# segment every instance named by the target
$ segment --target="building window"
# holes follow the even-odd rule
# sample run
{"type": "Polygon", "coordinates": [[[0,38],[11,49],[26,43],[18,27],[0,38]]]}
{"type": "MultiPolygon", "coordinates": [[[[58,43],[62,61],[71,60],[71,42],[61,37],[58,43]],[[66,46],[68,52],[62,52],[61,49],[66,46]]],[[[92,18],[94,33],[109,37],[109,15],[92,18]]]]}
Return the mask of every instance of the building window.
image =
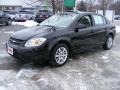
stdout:
{"type": "Polygon", "coordinates": [[[6,7],[6,10],[9,10],[9,7],[6,7]]]}

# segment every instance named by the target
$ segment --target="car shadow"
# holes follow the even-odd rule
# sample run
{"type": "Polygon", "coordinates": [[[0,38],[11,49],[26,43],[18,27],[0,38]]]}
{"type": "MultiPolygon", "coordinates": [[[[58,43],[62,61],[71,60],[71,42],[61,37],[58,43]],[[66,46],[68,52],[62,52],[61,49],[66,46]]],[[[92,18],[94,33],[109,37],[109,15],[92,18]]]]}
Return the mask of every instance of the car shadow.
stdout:
{"type": "MultiPolygon", "coordinates": [[[[60,68],[58,67],[51,66],[48,62],[41,63],[43,64],[38,64],[31,62],[27,63],[29,62],[23,62],[14,58],[13,58],[9,56],[10,57],[5,58],[8,60],[14,61],[14,63],[11,63],[7,62],[9,63],[0,64],[0,70],[12,70],[10,69],[17,71],[18,71],[25,65],[29,65],[33,68],[47,68],[45,67],[54,68],[60,68]]],[[[82,60],[80,58],[81,56],[85,56],[86,58],[90,56],[96,54],[94,53],[99,53],[105,51],[100,47],[96,47],[89,49],[84,51],[84,52],[77,53],[71,56],[73,57],[69,58],[73,60],[71,61],[69,59],[70,63],[73,63],[71,62],[75,60],[82,60]]],[[[23,67],[26,69],[30,69],[31,68],[23,67]]]]}
{"type": "MultiPolygon", "coordinates": [[[[68,63],[70,61],[72,63],[72,61],[74,61],[74,60],[81,60],[80,58],[81,58],[81,56],[85,56],[86,58],[93,55],[97,53],[104,52],[103,48],[102,47],[94,47],[84,51],[84,52],[78,52],[78,53],[74,54],[71,56],[70,60],[68,60],[68,63]],[[71,60],[73,60],[71,61],[71,60]]],[[[45,68],[45,67],[50,67],[50,68],[60,68],[55,66],[51,66],[48,62],[45,62],[44,64],[33,64],[33,67],[35,67],[35,68],[45,68]]]]}
{"type": "Polygon", "coordinates": [[[85,56],[88,57],[95,54],[96,53],[104,52],[104,50],[101,46],[98,46],[94,47],[87,49],[82,52],[78,52],[74,54],[73,54],[71,58],[75,60],[78,60],[81,56],[85,56]]]}

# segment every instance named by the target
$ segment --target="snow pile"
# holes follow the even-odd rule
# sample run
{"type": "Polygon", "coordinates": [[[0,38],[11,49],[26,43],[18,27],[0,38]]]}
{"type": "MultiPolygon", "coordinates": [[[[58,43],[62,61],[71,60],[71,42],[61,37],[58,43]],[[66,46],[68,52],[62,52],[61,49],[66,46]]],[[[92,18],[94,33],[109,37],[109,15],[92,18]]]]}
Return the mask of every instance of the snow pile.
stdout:
{"type": "Polygon", "coordinates": [[[34,20],[28,20],[24,22],[13,22],[13,25],[22,25],[26,27],[30,27],[35,26],[39,23],[32,21],[34,20]]]}
{"type": "Polygon", "coordinates": [[[119,33],[120,31],[120,25],[117,25],[116,28],[116,32],[119,33]]]}

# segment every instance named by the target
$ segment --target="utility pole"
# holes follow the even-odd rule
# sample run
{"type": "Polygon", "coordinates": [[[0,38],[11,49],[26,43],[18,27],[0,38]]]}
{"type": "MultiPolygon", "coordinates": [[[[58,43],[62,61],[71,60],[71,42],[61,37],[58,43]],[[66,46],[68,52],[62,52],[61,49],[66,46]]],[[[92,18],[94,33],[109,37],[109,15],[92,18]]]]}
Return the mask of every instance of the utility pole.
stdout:
{"type": "Polygon", "coordinates": [[[114,4],[115,3],[114,11],[115,9],[115,15],[117,11],[117,4],[118,0],[115,0],[114,4]]]}
{"type": "Polygon", "coordinates": [[[75,0],[75,4],[74,11],[78,10],[77,9],[77,1],[75,0]]]}
{"type": "Polygon", "coordinates": [[[106,8],[105,4],[105,0],[101,1],[103,2],[103,14],[105,17],[105,8],[106,8]]]}
{"type": "Polygon", "coordinates": [[[90,0],[90,9],[88,10],[92,11],[92,0],[90,0]]]}
{"type": "Polygon", "coordinates": [[[53,14],[55,14],[55,0],[51,0],[52,5],[53,9],[53,14]]]}
{"type": "Polygon", "coordinates": [[[62,7],[61,12],[64,12],[64,0],[62,0],[62,7]]]}

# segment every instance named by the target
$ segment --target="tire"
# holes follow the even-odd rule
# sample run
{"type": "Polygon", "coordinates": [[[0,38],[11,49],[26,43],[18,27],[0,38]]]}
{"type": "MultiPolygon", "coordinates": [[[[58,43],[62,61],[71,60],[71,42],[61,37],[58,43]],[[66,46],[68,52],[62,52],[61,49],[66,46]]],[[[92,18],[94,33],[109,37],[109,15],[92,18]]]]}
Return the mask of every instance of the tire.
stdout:
{"type": "Polygon", "coordinates": [[[6,26],[8,26],[12,24],[12,20],[10,19],[6,22],[6,26]]]}
{"type": "Polygon", "coordinates": [[[110,50],[112,48],[113,44],[113,36],[112,35],[108,35],[107,39],[105,43],[105,45],[103,45],[103,48],[106,50],[110,50]]]}
{"type": "Polygon", "coordinates": [[[70,53],[69,50],[68,46],[64,44],[59,44],[52,50],[50,64],[53,66],[62,66],[63,65],[68,61],[70,53]]]}

